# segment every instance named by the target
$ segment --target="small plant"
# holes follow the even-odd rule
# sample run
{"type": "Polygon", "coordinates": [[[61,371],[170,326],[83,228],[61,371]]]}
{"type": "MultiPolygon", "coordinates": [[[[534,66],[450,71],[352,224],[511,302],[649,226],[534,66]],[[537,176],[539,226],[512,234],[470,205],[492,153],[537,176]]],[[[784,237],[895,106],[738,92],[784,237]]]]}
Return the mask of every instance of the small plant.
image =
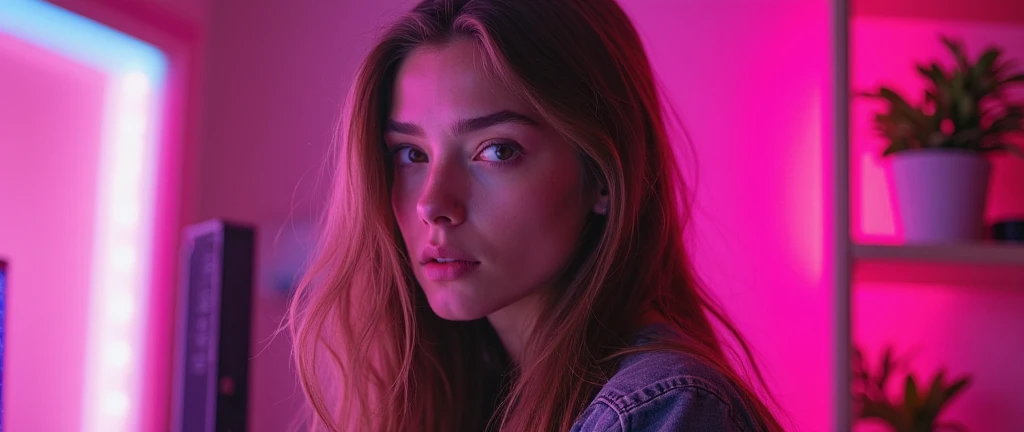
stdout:
{"type": "Polygon", "coordinates": [[[1006,91],[1013,86],[1024,83],[1024,73],[1014,72],[1015,62],[1002,59],[1002,49],[990,46],[974,63],[970,61],[961,42],[942,36],[941,40],[955,58],[957,64],[950,70],[936,62],[916,65],[917,71],[928,80],[922,104],[915,106],[890,87],[882,86],[876,91],[860,95],[888,101],[888,111],[875,114],[874,123],[877,131],[890,142],[883,155],[915,149],[944,148],[986,152],[1001,150],[1024,156],[1020,149],[1009,142],[1010,135],[1024,131],[1024,105],[1008,101],[1006,91]]]}
{"type": "Polygon", "coordinates": [[[896,432],[929,432],[943,430],[967,430],[961,425],[954,422],[941,422],[937,419],[950,401],[966,388],[970,381],[970,377],[966,376],[946,382],[945,377],[945,370],[940,370],[932,379],[928,387],[922,387],[923,381],[919,381],[909,373],[907,359],[898,359],[894,357],[892,347],[886,347],[878,369],[873,371],[865,361],[862,351],[858,348],[853,349],[852,390],[855,415],[861,419],[879,419],[891,426],[896,432]],[[902,396],[894,400],[889,397],[886,391],[889,380],[899,373],[906,373],[902,396]]]}

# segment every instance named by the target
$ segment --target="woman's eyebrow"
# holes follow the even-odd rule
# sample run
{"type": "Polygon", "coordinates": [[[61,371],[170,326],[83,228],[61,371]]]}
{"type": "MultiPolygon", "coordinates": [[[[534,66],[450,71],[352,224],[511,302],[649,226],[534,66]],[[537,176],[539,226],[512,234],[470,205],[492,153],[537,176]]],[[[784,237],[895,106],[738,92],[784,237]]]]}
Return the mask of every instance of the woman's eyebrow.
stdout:
{"type": "Polygon", "coordinates": [[[455,126],[452,131],[454,135],[459,135],[484,129],[501,124],[512,123],[535,127],[540,124],[527,116],[510,110],[503,110],[494,113],[479,117],[460,120],[455,126]]]}
{"type": "MultiPolygon", "coordinates": [[[[498,125],[512,123],[536,127],[540,124],[528,116],[511,110],[504,110],[478,117],[459,120],[452,129],[452,135],[460,135],[484,129],[498,125]]],[[[392,120],[388,120],[385,130],[387,132],[394,132],[407,135],[423,137],[424,133],[421,127],[412,123],[399,122],[392,120]]]]}

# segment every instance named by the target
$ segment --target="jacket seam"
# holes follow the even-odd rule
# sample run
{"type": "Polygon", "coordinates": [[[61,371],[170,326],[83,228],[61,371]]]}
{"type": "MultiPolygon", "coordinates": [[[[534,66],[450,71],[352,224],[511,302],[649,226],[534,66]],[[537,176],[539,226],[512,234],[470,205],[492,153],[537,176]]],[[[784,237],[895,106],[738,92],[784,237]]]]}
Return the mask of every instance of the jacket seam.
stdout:
{"type": "Polygon", "coordinates": [[[619,431],[626,432],[626,427],[624,419],[622,414],[619,409],[610,402],[606,397],[602,396],[596,401],[608,407],[611,411],[615,413],[618,421],[619,427],[619,431]]]}
{"type": "Polygon", "coordinates": [[[735,412],[731,404],[715,391],[711,389],[709,385],[700,379],[687,379],[671,378],[656,382],[630,394],[637,393],[667,382],[671,383],[650,397],[635,403],[624,404],[620,401],[630,395],[617,395],[614,399],[606,395],[600,396],[599,400],[606,405],[610,406],[617,414],[622,431],[626,431],[624,416],[674,390],[691,390],[703,391],[713,396],[725,407],[727,415],[740,432],[746,430],[735,417],[735,412]]]}

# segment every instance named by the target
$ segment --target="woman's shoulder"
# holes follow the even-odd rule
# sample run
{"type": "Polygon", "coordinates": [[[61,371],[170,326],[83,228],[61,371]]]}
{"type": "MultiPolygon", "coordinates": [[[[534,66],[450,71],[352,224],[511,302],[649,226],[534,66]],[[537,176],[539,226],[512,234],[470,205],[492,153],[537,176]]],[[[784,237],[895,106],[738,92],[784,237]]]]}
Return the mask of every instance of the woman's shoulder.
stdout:
{"type": "Polygon", "coordinates": [[[618,370],[602,388],[574,425],[572,431],[628,431],[632,432],[682,430],[753,431],[756,427],[736,388],[726,377],[710,364],[694,356],[679,351],[661,349],[631,354],[622,360],[618,370]]]}

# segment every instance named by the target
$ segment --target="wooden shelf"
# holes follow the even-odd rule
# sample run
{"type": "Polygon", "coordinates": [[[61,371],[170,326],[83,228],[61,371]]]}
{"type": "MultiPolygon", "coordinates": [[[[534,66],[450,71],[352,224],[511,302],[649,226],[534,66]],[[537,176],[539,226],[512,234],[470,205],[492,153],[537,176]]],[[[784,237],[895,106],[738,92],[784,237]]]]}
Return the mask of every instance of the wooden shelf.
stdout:
{"type": "Polygon", "coordinates": [[[1015,287],[1024,289],[1024,245],[1016,244],[979,243],[958,245],[854,245],[854,282],[890,282],[959,285],[975,285],[1015,287]]]}

